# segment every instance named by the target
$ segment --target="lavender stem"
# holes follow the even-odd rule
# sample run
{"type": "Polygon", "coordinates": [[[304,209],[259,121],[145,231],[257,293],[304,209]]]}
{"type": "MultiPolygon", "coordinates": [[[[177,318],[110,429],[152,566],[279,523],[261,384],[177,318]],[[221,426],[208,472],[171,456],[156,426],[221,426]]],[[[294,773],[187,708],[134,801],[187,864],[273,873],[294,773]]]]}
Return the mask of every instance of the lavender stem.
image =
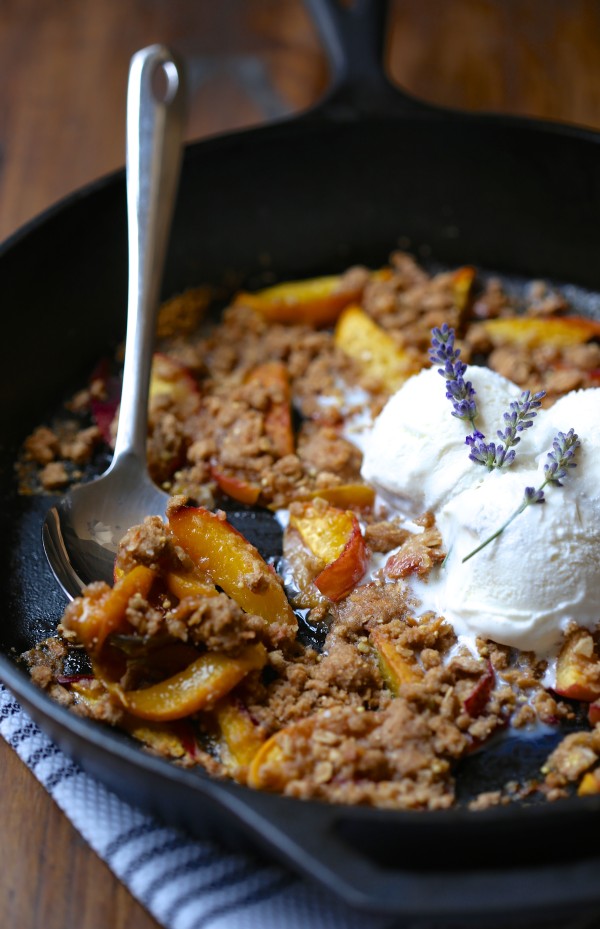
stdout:
{"type": "MultiPolygon", "coordinates": [[[[516,517],[522,513],[529,504],[528,500],[524,499],[520,505],[498,530],[497,530],[483,542],[462,559],[463,564],[500,536],[503,531],[511,524],[516,517]]],[[[541,485],[540,491],[544,487],[547,482],[541,485]]]]}
{"type": "Polygon", "coordinates": [[[559,432],[553,440],[553,448],[547,455],[544,467],[545,478],[539,488],[525,487],[524,497],[519,507],[498,530],[462,559],[462,564],[467,561],[499,536],[515,518],[519,515],[531,504],[545,502],[544,488],[548,485],[563,487],[561,479],[567,476],[567,469],[576,467],[577,463],[573,459],[576,452],[581,444],[577,435],[572,428],[567,434],[559,432]]]}

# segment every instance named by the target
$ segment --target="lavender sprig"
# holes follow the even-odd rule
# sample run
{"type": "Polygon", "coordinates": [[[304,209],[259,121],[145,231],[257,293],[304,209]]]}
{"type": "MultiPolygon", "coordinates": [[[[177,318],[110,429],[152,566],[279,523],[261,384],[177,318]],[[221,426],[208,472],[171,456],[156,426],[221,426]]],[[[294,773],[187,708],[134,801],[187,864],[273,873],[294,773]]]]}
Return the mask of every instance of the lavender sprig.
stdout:
{"type": "Polygon", "coordinates": [[[477,431],[473,435],[467,436],[465,440],[466,444],[470,446],[469,458],[473,461],[486,466],[490,471],[504,466],[507,467],[514,461],[516,454],[513,450],[509,451],[508,448],[500,444],[497,445],[493,442],[486,442],[483,434],[477,431]]]}
{"type": "Polygon", "coordinates": [[[553,441],[553,450],[548,453],[546,463],[544,467],[545,480],[541,487],[551,484],[558,487],[563,486],[560,480],[568,475],[567,469],[576,467],[577,463],[573,460],[575,453],[581,444],[573,429],[566,434],[559,432],[553,441]]]}
{"type": "Polygon", "coordinates": [[[576,452],[581,444],[577,434],[571,428],[567,434],[559,432],[553,440],[553,449],[548,453],[544,469],[545,478],[539,488],[526,487],[521,504],[499,529],[461,560],[463,564],[500,535],[529,505],[545,502],[544,488],[549,485],[560,487],[564,486],[561,480],[568,475],[568,469],[576,467],[578,463],[573,460],[576,452]]]}
{"type": "Polygon", "coordinates": [[[520,441],[519,433],[531,427],[545,393],[544,391],[531,395],[530,391],[524,391],[518,400],[510,403],[509,412],[504,413],[505,431],[498,430],[497,435],[504,444],[488,443],[484,441],[485,437],[477,430],[465,440],[471,449],[469,457],[472,461],[484,465],[490,470],[510,466],[515,459],[516,455],[514,448],[520,441]]]}
{"type": "Polygon", "coordinates": [[[428,355],[432,363],[440,365],[437,372],[446,379],[446,397],[451,400],[453,407],[452,415],[462,420],[470,422],[474,430],[477,413],[474,390],[470,381],[464,381],[464,375],[467,366],[459,360],[460,349],[455,348],[454,340],[455,336],[454,329],[444,323],[441,328],[433,328],[432,333],[432,346],[428,355]]]}

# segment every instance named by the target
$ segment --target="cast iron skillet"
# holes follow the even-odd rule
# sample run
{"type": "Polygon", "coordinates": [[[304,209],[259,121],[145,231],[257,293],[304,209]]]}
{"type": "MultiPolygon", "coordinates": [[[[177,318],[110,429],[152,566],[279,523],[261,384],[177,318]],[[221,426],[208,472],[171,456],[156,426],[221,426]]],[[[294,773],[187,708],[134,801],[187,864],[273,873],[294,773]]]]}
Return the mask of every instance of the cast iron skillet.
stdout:
{"type": "MultiPolygon", "coordinates": [[[[69,198],[15,235],[0,251],[0,279],[5,347],[0,379],[3,404],[1,445],[0,676],[57,744],[122,796],[195,833],[235,845],[259,847],[327,886],[356,908],[395,915],[402,924],[469,923],[491,926],[518,915],[528,925],[551,916],[561,921],[595,911],[600,904],[600,856],[597,850],[600,800],[591,798],[540,806],[498,808],[474,814],[464,808],[438,813],[388,812],[295,801],[219,782],[148,756],[120,734],[72,716],[34,687],[14,658],[52,631],[65,603],[44,561],[39,530],[49,499],[17,498],[12,466],[19,442],[71,390],[84,381],[99,356],[123,335],[126,290],[125,184],[121,172],[69,198]]],[[[592,291],[600,289],[600,136],[587,131],[524,120],[467,115],[430,108],[389,87],[380,66],[385,11],[383,2],[361,2],[344,12],[331,0],[311,0],[332,62],[333,87],[322,105],[304,115],[262,128],[202,142],[187,148],[164,289],[165,296],[200,282],[257,282],[266,262],[282,279],[328,272],[359,262],[377,266],[403,237],[414,250],[447,264],[470,262],[508,274],[573,282],[576,307],[588,313],[599,306],[592,291]]],[[[502,744],[473,760],[461,780],[463,793],[502,783],[516,771],[534,773],[548,746],[524,742],[502,744]]]]}

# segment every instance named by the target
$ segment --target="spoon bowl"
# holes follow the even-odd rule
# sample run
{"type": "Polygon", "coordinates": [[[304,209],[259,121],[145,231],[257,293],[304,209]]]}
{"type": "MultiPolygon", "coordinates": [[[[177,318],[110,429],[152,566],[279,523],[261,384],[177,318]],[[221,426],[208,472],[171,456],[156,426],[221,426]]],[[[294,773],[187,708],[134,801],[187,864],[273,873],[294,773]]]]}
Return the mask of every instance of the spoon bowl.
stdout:
{"type": "Polygon", "coordinates": [[[152,481],[147,471],[146,452],[149,385],[161,280],[180,170],[185,109],[183,71],[172,52],[158,44],[137,52],[131,60],[127,99],[127,197],[129,253],[129,282],[124,369],[118,428],[113,461],[102,477],[71,490],[47,515],[41,532],[44,550],[56,578],[69,598],[79,595],[85,585],[97,579],[112,582],[115,555],[119,540],[130,526],[140,523],[147,515],[164,515],[168,497],[152,481]]]}
{"type": "Polygon", "coordinates": [[[150,479],[143,464],[132,456],[119,459],[105,474],[93,482],[74,488],[59,504],[48,511],[42,529],[42,538],[45,552],[57,580],[69,598],[79,596],[84,586],[94,580],[102,580],[112,584],[114,577],[114,563],[119,541],[130,526],[140,523],[146,515],[164,515],[168,498],[150,479]]]}

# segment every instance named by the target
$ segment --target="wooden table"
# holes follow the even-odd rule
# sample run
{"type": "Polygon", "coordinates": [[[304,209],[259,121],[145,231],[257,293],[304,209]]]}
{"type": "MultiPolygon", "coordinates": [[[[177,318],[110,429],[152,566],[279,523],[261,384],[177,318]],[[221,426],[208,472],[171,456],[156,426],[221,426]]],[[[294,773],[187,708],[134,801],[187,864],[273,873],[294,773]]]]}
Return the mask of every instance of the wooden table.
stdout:
{"type": "MultiPolygon", "coordinates": [[[[299,110],[318,99],[327,84],[327,67],[315,30],[299,0],[32,0],[4,0],[0,6],[0,239],[68,192],[124,163],[125,86],[129,60],[134,51],[156,40],[174,45],[192,64],[193,96],[188,134],[190,138],[259,123],[279,112],[299,110]]],[[[600,6],[593,0],[398,0],[393,3],[386,63],[391,77],[419,96],[446,105],[540,116],[600,127],[600,6]]],[[[0,851],[0,906],[2,924],[20,929],[149,929],[157,926],[85,844],[13,752],[0,739],[0,820],[4,824],[0,851]]]]}

